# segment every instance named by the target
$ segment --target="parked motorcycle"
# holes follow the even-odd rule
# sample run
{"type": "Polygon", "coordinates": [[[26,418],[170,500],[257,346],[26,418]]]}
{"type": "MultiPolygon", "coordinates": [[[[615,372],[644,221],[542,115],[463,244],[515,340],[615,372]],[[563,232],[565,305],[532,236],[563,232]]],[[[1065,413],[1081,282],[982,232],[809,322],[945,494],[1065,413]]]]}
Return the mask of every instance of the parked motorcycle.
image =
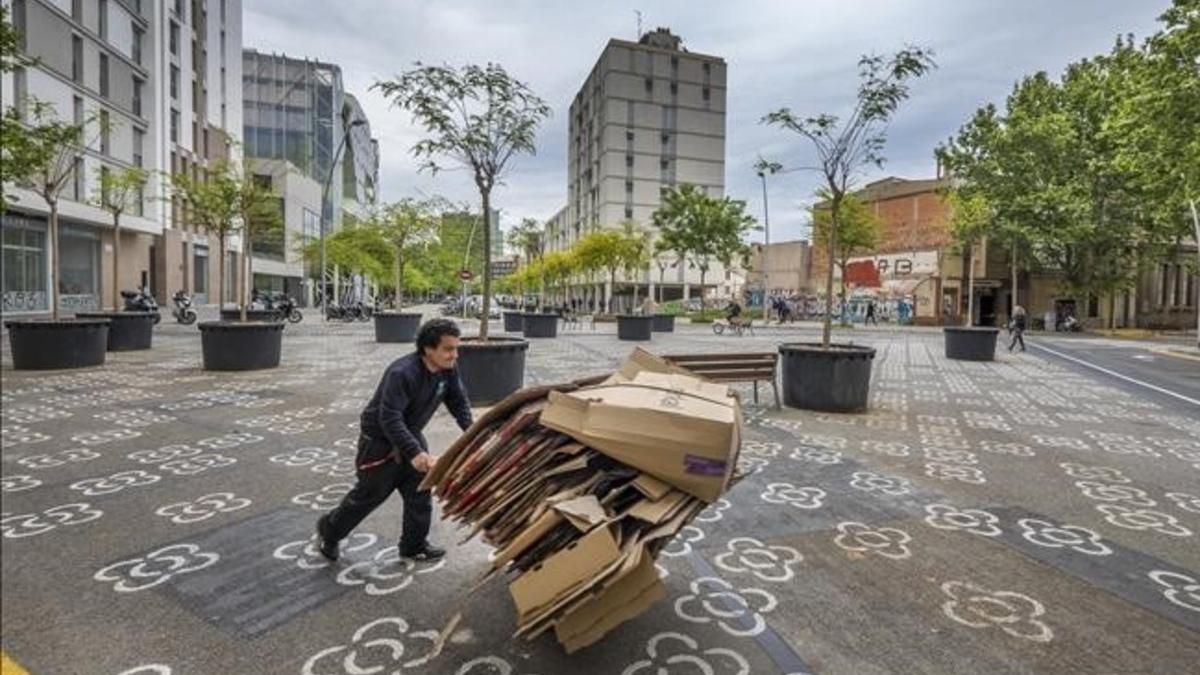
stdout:
{"type": "Polygon", "coordinates": [[[281,317],[286,319],[291,323],[299,323],[303,318],[302,313],[297,307],[295,299],[288,296],[281,295],[274,298],[270,308],[275,310],[281,317]]]}
{"type": "Polygon", "coordinates": [[[197,319],[197,313],[192,307],[192,298],[183,289],[174,294],[172,298],[173,304],[172,314],[178,323],[185,325],[192,325],[197,319]]]}
{"type": "Polygon", "coordinates": [[[161,315],[155,298],[145,289],[140,289],[136,290],[121,290],[120,294],[124,300],[124,311],[149,312],[154,312],[153,324],[158,324],[161,320],[161,315]]]}

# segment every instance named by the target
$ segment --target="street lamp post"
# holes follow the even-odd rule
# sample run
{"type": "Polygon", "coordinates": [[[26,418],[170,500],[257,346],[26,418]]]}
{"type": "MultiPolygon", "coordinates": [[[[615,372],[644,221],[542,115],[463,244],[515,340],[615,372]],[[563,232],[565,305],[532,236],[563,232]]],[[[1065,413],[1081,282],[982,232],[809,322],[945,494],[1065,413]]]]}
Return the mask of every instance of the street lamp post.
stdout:
{"type": "Polygon", "coordinates": [[[349,135],[350,129],[366,124],[366,120],[359,118],[344,126],[343,136],[332,158],[327,177],[323,185],[321,213],[320,279],[321,301],[321,309],[323,321],[328,321],[328,293],[325,286],[326,274],[326,247],[327,221],[325,205],[328,198],[334,171],[337,166],[349,135]]]}
{"type": "Polygon", "coordinates": [[[764,243],[762,260],[763,268],[763,322],[769,322],[769,312],[768,295],[770,287],[769,280],[769,253],[770,239],[767,182],[767,175],[776,173],[782,170],[782,166],[779,162],[768,161],[760,156],[754,167],[761,180],[762,184],[764,211],[764,243]]]}

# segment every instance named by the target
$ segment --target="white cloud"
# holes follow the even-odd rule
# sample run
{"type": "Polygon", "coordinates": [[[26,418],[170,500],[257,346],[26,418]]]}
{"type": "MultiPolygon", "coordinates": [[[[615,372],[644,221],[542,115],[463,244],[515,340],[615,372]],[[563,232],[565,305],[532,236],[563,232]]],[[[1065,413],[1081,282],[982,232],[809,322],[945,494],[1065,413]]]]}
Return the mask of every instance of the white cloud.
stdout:
{"type": "MultiPolygon", "coordinates": [[[[917,85],[889,131],[888,165],[872,175],[928,176],[934,172],[933,147],[953,133],[979,104],[1003,100],[1016,80],[1039,69],[1057,73],[1072,60],[1109,49],[1117,33],[1149,34],[1168,1],[1085,0],[988,2],[948,0],[832,0],[727,2],[674,0],[643,7],[645,29],[668,25],[694,51],[719,55],[729,62],[726,181],[728,195],[749,201],[752,212],[761,215],[761,188],[750,167],[759,152],[793,167],[811,161],[806,148],[796,139],[758,122],[765,112],[787,105],[799,112],[836,112],[849,106],[855,89],[856,60],[863,52],[889,52],[910,42],[934,47],[940,68],[917,85]]],[[[435,192],[464,202],[478,199],[466,173],[420,174],[409,150],[422,131],[369,87],[419,61],[452,63],[497,61],[546,99],[556,112],[539,133],[538,155],[520,158],[495,196],[507,226],[523,217],[548,218],[566,202],[566,109],[610,37],[634,38],[636,28],[634,6],[523,0],[506,2],[415,2],[396,0],[244,0],[244,46],[335,63],[342,67],[347,89],[360,98],[380,145],[384,199],[435,192]]],[[[812,175],[799,172],[776,177],[771,185],[773,241],[799,237],[804,219],[799,207],[817,185],[812,175]]]]}

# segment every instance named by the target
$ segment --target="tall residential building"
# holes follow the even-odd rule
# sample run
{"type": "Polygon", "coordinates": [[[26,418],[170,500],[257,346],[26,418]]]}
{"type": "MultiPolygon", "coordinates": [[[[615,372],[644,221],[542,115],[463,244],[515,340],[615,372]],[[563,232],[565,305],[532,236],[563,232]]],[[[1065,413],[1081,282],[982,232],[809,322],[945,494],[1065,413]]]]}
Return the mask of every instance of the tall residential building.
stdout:
{"type": "Polygon", "coordinates": [[[215,240],[190,226],[181,210],[172,207],[161,175],[171,171],[195,175],[241,140],[240,60],[241,42],[241,0],[3,0],[21,37],[22,52],[36,61],[2,77],[0,99],[27,115],[30,99],[48,102],[59,119],[87,124],[86,145],[75,159],[75,168],[60,199],[60,251],[50,251],[46,203],[31,191],[5,187],[19,199],[3,217],[3,313],[45,313],[49,308],[51,257],[59,256],[62,310],[88,309],[111,303],[112,218],[96,206],[100,172],[140,166],[151,174],[139,204],[123,217],[119,287],[149,286],[161,302],[180,287],[198,294],[197,302],[205,302],[217,270],[215,240]]]}
{"type": "Polygon", "coordinates": [[[377,141],[372,138],[369,123],[357,99],[344,90],[342,72],[338,65],[245,49],[242,54],[245,119],[245,152],[260,181],[271,186],[283,198],[284,238],[281,249],[271,245],[270,250],[254,251],[255,287],[264,290],[283,291],[306,302],[312,300],[313,285],[301,287],[302,279],[317,279],[320,275],[317,269],[306,269],[293,244],[304,238],[319,238],[323,219],[327,233],[337,229],[346,218],[363,219],[369,216],[378,199],[379,157],[377,141]],[[315,185],[317,197],[316,206],[309,202],[315,185]]]}
{"type": "MultiPolygon", "coordinates": [[[[570,106],[568,149],[568,223],[559,245],[567,246],[594,229],[617,227],[629,220],[647,228],[665,190],[682,183],[694,184],[711,196],[724,196],[726,63],[721,57],[690,52],[682,47],[681,39],[663,27],[643,35],[635,42],[611,38],[570,106]]],[[[667,298],[680,297],[686,286],[700,283],[699,274],[678,265],[664,282],[667,298]]],[[[646,275],[628,282],[648,285],[657,283],[656,275],[646,275]]],[[[712,286],[725,274],[723,270],[707,275],[712,286]]]]}

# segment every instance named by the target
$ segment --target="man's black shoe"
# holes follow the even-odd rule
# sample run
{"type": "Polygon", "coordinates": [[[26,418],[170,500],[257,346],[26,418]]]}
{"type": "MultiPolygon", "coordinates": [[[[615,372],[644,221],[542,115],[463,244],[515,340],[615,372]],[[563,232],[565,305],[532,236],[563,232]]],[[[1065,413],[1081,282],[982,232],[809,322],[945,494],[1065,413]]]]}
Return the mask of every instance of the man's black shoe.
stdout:
{"type": "Polygon", "coordinates": [[[445,550],[432,545],[426,542],[419,549],[409,552],[400,549],[400,557],[417,562],[430,562],[438,560],[444,557],[446,552],[445,550]]]}
{"type": "Polygon", "coordinates": [[[318,550],[322,556],[331,561],[336,561],[339,556],[338,542],[327,539],[324,533],[324,527],[326,516],[322,516],[318,519],[316,528],[317,538],[317,546],[318,550]]]}

